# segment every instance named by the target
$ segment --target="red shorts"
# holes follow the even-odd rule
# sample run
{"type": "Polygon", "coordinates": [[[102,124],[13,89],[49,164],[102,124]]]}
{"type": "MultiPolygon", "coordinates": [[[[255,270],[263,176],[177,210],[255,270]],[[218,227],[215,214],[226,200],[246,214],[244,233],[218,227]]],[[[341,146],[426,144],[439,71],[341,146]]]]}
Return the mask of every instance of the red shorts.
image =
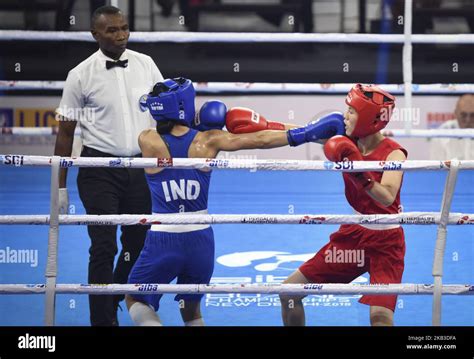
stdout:
{"type": "MultiPolygon", "coordinates": [[[[403,227],[384,230],[371,230],[358,225],[342,225],[337,232],[331,234],[329,243],[322,247],[315,256],[303,264],[299,269],[304,276],[312,283],[349,283],[362,274],[369,271],[371,284],[396,284],[401,283],[404,266],[405,244],[403,227]]],[[[397,299],[397,295],[364,295],[359,301],[364,304],[385,307],[394,311],[397,299]]]]}

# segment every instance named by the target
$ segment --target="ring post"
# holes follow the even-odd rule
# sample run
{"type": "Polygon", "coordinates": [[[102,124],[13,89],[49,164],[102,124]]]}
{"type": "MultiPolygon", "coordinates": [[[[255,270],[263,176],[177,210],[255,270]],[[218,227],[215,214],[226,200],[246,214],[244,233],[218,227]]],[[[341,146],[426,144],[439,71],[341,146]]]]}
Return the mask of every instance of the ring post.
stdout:
{"type": "Polygon", "coordinates": [[[59,180],[60,158],[59,156],[53,156],[51,160],[51,176],[50,199],[50,215],[48,243],[48,251],[45,278],[46,276],[46,286],[45,319],[45,326],[53,326],[55,321],[55,299],[56,291],[57,269],[57,253],[58,245],[59,223],[59,180]]]}
{"type": "Polygon", "coordinates": [[[413,114],[412,107],[412,76],[413,72],[412,67],[412,0],[405,0],[404,23],[404,41],[402,59],[404,90],[404,100],[405,114],[408,114],[409,120],[405,122],[405,129],[407,134],[410,134],[412,127],[412,118],[413,114]]]}
{"type": "Polygon", "coordinates": [[[442,286],[443,264],[447,234],[447,227],[452,200],[460,164],[458,160],[451,160],[449,172],[446,181],[442,202],[440,221],[438,226],[432,273],[434,280],[433,305],[432,314],[432,326],[441,326],[441,308],[442,286]]]}

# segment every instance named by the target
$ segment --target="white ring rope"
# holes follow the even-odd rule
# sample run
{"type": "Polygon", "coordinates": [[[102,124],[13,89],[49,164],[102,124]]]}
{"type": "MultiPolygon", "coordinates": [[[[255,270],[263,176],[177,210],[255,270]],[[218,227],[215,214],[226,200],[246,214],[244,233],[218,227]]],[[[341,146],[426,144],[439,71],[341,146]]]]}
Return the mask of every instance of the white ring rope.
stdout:
{"type": "MultiPolygon", "coordinates": [[[[100,295],[113,294],[162,294],[175,293],[180,294],[213,293],[217,294],[236,293],[259,294],[282,294],[311,295],[334,294],[366,294],[389,295],[397,294],[408,295],[433,295],[433,285],[404,283],[400,284],[320,284],[312,283],[310,284],[246,284],[224,285],[213,284],[209,285],[201,284],[57,284],[55,290],[56,294],[96,294],[100,295]]],[[[0,284],[0,294],[40,294],[45,293],[45,284],[0,284]]],[[[453,284],[449,285],[443,285],[442,290],[443,294],[452,295],[474,295],[474,286],[467,284],[453,284]]]]}
{"type": "MultiPolygon", "coordinates": [[[[9,135],[30,136],[40,136],[57,135],[59,129],[57,125],[52,127],[5,127],[1,128],[0,133],[2,135],[9,135]]],[[[80,128],[76,128],[74,136],[80,136],[81,132],[80,128]]]]}
{"type": "MultiPolygon", "coordinates": [[[[208,42],[235,43],[263,43],[346,43],[394,43],[403,44],[406,36],[395,34],[363,34],[353,33],[349,34],[337,33],[239,33],[231,32],[227,33],[201,32],[131,32],[129,42],[160,42],[183,43],[208,42]]],[[[90,32],[85,31],[75,32],[45,31],[34,31],[0,30],[0,41],[76,41],[95,42],[90,32]]],[[[474,44],[474,34],[413,34],[410,43],[427,44],[474,44]]]]}
{"type": "MultiPolygon", "coordinates": [[[[432,225],[440,223],[440,212],[407,212],[398,214],[349,215],[329,214],[310,214],[292,215],[270,214],[170,214],[136,215],[129,214],[115,215],[59,215],[59,224],[66,225],[132,225],[173,224],[181,225],[186,224],[302,224],[361,224],[365,225],[394,224],[432,225]]],[[[0,215],[0,225],[17,225],[21,224],[36,225],[48,225],[50,221],[50,215],[0,215]]],[[[474,213],[449,213],[448,225],[474,225],[474,213]]]]}
{"type": "MultiPolygon", "coordinates": [[[[292,160],[282,159],[278,160],[266,159],[232,159],[202,158],[155,158],[91,157],[60,157],[60,167],[64,168],[75,167],[98,167],[121,168],[167,168],[171,167],[181,169],[240,169],[263,170],[298,170],[307,171],[311,170],[322,171],[354,172],[367,171],[402,171],[425,170],[449,170],[451,161],[425,160],[385,161],[349,161],[339,162],[304,160],[292,160]]],[[[17,167],[26,166],[51,166],[52,156],[46,156],[14,155],[4,155],[0,154],[0,166],[4,165],[17,167]]],[[[459,161],[459,169],[474,170],[474,160],[459,161]]]]}
{"type": "Polygon", "coordinates": [[[413,138],[470,138],[474,138],[474,129],[419,129],[407,131],[403,129],[394,129],[392,130],[381,130],[382,134],[387,137],[413,138]]]}
{"type": "MultiPolygon", "coordinates": [[[[412,109],[412,87],[413,73],[412,52],[413,48],[412,43],[412,0],[405,0],[404,9],[404,44],[402,50],[402,65],[404,89],[403,104],[404,108],[408,109],[412,109]]],[[[411,131],[412,123],[412,111],[409,111],[407,121],[405,121],[404,127],[406,131],[411,131]]]]}
{"type": "MultiPolygon", "coordinates": [[[[412,138],[459,138],[457,139],[466,138],[474,139],[474,129],[424,129],[407,131],[403,129],[394,129],[392,130],[382,130],[382,134],[387,137],[412,138]]],[[[4,127],[0,129],[0,135],[31,136],[43,136],[58,135],[58,126],[54,126],[52,127],[4,127]]],[[[77,127],[74,136],[81,136],[81,130],[77,127]]]]}
{"type": "MultiPolygon", "coordinates": [[[[353,84],[347,83],[252,83],[218,82],[198,82],[193,84],[198,94],[219,94],[228,92],[237,93],[303,93],[345,94],[352,88],[353,84]]],[[[474,84],[447,84],[436,83],[432,84],[411,84],[412,94],[457,94],[474,93],[474,84]]],[[[0,90],[62,90],[64,86],[65,81],[16,81],[0,80],[0,90]]],[[[378,84],[389,92],[395,94],[404,94],[405,85],[401,84],[378,84]]]]}

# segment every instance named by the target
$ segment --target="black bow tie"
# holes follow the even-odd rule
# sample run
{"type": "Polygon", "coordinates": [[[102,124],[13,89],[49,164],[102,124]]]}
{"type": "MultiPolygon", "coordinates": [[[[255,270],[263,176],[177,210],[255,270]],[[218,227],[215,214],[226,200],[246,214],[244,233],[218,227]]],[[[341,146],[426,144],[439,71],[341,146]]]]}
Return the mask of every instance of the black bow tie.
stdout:
{"type": "Polygon", "coordinates": [[[128,65],[128,60],[120,60],[116,61],[106,61],[106,69],[108,70],[112,68],[117,66],[119,67],[126,68],[128,65]]]}

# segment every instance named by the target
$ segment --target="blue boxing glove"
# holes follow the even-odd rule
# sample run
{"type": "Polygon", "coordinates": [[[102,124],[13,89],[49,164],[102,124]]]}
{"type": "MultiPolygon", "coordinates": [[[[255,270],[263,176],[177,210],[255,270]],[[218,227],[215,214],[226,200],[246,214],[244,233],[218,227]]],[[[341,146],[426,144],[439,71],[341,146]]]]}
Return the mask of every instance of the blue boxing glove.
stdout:
{"type": "Polygon", "coordinates": [[[196,115],[193,122],[192,127],[199,131],[206,131],[216,129],[220,130],[224,127],[225,123],[226,116],[227,110],[226,106],[223,102],[216,100],[211,100],[204,103],[200,110],[196,115]]]}
{"type": "Polygon", "coordinates": [[[332,112],[316,120],[311,122],[304,127],[287,130],[287,138],[290,146],[297,146],[309,142],[315,142],[322,139],[327,139],[337,135],[345,135],[345,130],[344,117],[342,113],[338,112],[332,112]]]}

